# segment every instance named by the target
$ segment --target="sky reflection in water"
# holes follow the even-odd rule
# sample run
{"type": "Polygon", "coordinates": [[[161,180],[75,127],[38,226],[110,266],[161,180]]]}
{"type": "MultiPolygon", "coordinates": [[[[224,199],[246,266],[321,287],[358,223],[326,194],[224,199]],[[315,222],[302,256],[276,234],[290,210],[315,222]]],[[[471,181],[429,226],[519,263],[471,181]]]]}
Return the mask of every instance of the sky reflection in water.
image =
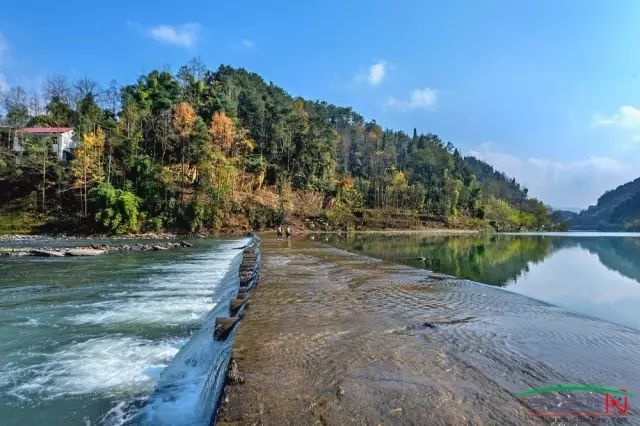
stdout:
{"type": "Polygon", "coordinates": [[[629,234],[567,233],[563,234],[512,234],[429,236],[414,234],[359,234],[319,236],[336,246],[416,267],[424,268],[496,286],[577,312],[640,330],[640,316],[637,311],[640,304],[640,234],[629,234]]]}

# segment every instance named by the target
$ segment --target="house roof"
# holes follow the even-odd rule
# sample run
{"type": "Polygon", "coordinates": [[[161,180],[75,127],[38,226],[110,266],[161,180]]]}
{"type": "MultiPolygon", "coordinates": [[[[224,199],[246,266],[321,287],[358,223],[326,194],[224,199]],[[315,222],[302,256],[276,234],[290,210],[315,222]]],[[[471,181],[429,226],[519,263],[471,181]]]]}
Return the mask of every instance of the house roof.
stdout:
{"type": "Polygon", "coordinates": [[[41,134],[45,135],[66,133],[73,130],[73,128],[67,127],[30,127],[26,128],[17,129],[19,133],[34,134],[41,134]]]}

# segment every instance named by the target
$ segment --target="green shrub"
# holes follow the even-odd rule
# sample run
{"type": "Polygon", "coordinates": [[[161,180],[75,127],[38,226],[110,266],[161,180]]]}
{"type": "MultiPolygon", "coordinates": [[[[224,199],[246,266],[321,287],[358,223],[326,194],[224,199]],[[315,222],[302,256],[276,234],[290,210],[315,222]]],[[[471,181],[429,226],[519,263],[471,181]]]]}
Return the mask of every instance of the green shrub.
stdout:
{"type": "Polygon", "coordinates": [[[188,205],[185,214],[185,221],[191,233],[199,232],[205,225],[206,211],[205,205],[200,199],[196,198],[188,205]]]}
{"type": "Polygon", "coordinates": [[[162,216],[156,216],[148,219],[144,224],[144,230],[148,232],[156,232],[162,230],[164,227],[164,217],[162,216]]]}
{"type": "Polygon", "coordinates": [[[121,233],[137,231],[140,214],[139,210],[140,200],[136,195],[131,192],[117,189],[107,183],[101,183],[89,192],[89,196],[94,217],[97,224],[107,231],[114,233],[121,233]]]}

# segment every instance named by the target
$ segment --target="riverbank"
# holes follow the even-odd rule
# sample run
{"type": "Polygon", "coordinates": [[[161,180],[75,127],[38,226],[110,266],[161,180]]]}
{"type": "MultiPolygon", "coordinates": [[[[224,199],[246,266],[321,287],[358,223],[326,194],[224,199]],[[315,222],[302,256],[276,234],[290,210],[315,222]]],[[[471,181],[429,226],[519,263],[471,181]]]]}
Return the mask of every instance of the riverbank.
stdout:
{"type": "MultiPolygon", "coordinates": [[[[0,235],[0,256],[21,256],[25,255],[46,256],[66,255],[69,249],[85,250],[84,255],[94,255],[112,252],[135,250],[133,251],[156,251],[189,246],[184,239],[228,236],[235,237],[241,237],[253,232],[242,229],[223,235],[188,234],[164,232],[116,235],[94,234],[83,235],[53,234],[16,234],[0,235]],[[130,241],[132,240],[148,240],[149,244],[117,244],[118,241],[130,241]],[[61,248],[46,247],[46,241],[56,242],[56,244],[62,243],[67,247],[61,248]],[[28,247],[33,243],[39,244],[39,249],[34,251],[32,247],[28,247]],[[175,240],[172,242],[163,242],[163,240],[175,240]],[[82,240],[83,244],[75,243],[82,240]],[[109,245],[103,241],[110,241],[109,245]]],[[[386,229],[356,230],[348,231],[348,233],[397,234],[438,235],[475,234],[484,232],[474,229],[418,228],[414,229],[386,229]]],[[[298,223],[292,226],[294,235],[301,236],[312,234],[341,234],[345,231],[320,231],[307,228],[298,223]]],[[[263,230],[264,235],[275,236],[275,229],[263,230]]]]}
{"type": "Polygon", "coordinates": [[[534,386],[562,383],[590,383],[634,387],[640,382],[635,366],[640,362],[639,332],[573,314],[519,295],[443,275],[352,254],[315,241],[302,240],[278,241],[265,235],[262,241],[263,259],[261,282],[253,295],[235,339],[233,354],[234,380],[227,385],[218,417],[219,424],[391,424],[534,424],[540,422],[515,395],[519,392],[534,386]],[[611,365],[618,365],[625,374],[611,374],[611,365]]]}
{"type": "Polygon", "coordinates": [[[129,240],[133,239],[154,240],[165,240],[191,236],[183,233],[172,233],[166,232],[164,233],[150,233],[128,234],[112,235],[100,233],[88,234],[80,233],[76,234],[58,233],[24,234],[0,234],[0,244],[3,242],[16,242],[23,241],[28,242],[42,239],[61,240],[69,240],[67,241],[92,239],[101,240],[107,239],[112,240],[129,240]]]}
{"type": "Polygon", "coordinates": [[[378,234],[401,235],[405,234],[414,235],[464,235],[475,234],[492,233],[488,231],[473,229],[461,229],[439,228],[417,228],[415,229],[382,229],[360,230],[353,230],[346,232],[336,232],[332,231],[328,232],[317,231],[307,232],[306,234],[353,234],[378,234]]]}
{"type": "MultiPolygon", "coordinates": [[[[272,194],[262,204],[256,205],[256,200],[249,200],[245,206],[250,212],[224,212],[214,228],[204,226],[192,228],[183,226],[152,228],[142,224],[137,228],[119,236],[132,236],[143,238],[147,235],[199,235],[214,237],[243,235],[248,232],[255,230],[261,231],[272,230],[280,223],[291,227],[296,234],[305,234],[309,232],[382,231],[391,230],[421,230],[428,229],[490,231],[494,229],[487,221],[471,218],[463,215],[448,217],[428,217],[411,210],[385,209],[366,209],[356,214],[352,212],[336,216],[331,210],[323,209],[321,204],[310,207],[309,201],[304,199],[289,203],[283,213],[276,196],[272,194]]],[[[0,236],[23,235],[41,235],[58,236],[71,235],[86,236],[105,235],[104,230],[90,218],[80,218],[73,216],[53,218],[35,215],[26,211],[15,210],[9,215],[0,208],[0,236]]]]}
{"type": "Polygon", "coordinates": [[[194,245],[178,237],[165,234],[154,234],[141,237],[113,237],[97,236],[93,237],[63,236],[54,237],[50,236],[31,236],[17,235],[6,237],[0,236],[0,257],[5,256],[21,257],[25,256],[48,257],[81,256],[98,256],[111,253],[130,252],[166,251],[181,248],[188,248],[194,245]]]}
{"type": "MultiPolygon", "coordinates": [[[[65,232],[55,233],[0,233],[0,241],[32,240],[41,238],[64,239],[85,239],[89,238],[104,239],[170,239],[190,237],[227,237],[242,236],[255,231],[249,227],[229,227],[223,232],[205,232],[193,233],[170,231],[147,233],[108,234],[100,233],[71,233],[65,232]]],[[[421,226],[402,228],[373,228],[361,227],[357,229],[344,229],[336,227],[321,228],[317,226],[310,226],[303,221],[297,220],[288,224],[296,235],[335,233],[408,233],[441,234],[461,234],[493,232],[493,229],[465,228],[447,227],[443,225],[421,226]]],[[[258,232],[275,234],[275,228],[263,228],[258,232]]]]}

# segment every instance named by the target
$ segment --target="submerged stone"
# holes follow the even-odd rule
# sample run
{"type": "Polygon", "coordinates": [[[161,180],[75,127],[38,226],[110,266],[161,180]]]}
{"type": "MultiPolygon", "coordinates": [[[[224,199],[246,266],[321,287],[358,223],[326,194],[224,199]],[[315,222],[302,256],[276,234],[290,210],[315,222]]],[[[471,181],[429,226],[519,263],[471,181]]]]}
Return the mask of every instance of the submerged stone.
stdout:
{"type": "Polygon", "coordinates": [[[50,257],[61,257],[65,256],[65,253],[63,252],[51,250],[34,249],[30,251],[31,256],[50,257]]]}
{"type": "Polygon", "coordinates": [[[215,323],[214,336],[215,340],[225,340],[231,332],[233,328],[238,322],[240,318],[238,317],[217,317],[215,323]]]}

